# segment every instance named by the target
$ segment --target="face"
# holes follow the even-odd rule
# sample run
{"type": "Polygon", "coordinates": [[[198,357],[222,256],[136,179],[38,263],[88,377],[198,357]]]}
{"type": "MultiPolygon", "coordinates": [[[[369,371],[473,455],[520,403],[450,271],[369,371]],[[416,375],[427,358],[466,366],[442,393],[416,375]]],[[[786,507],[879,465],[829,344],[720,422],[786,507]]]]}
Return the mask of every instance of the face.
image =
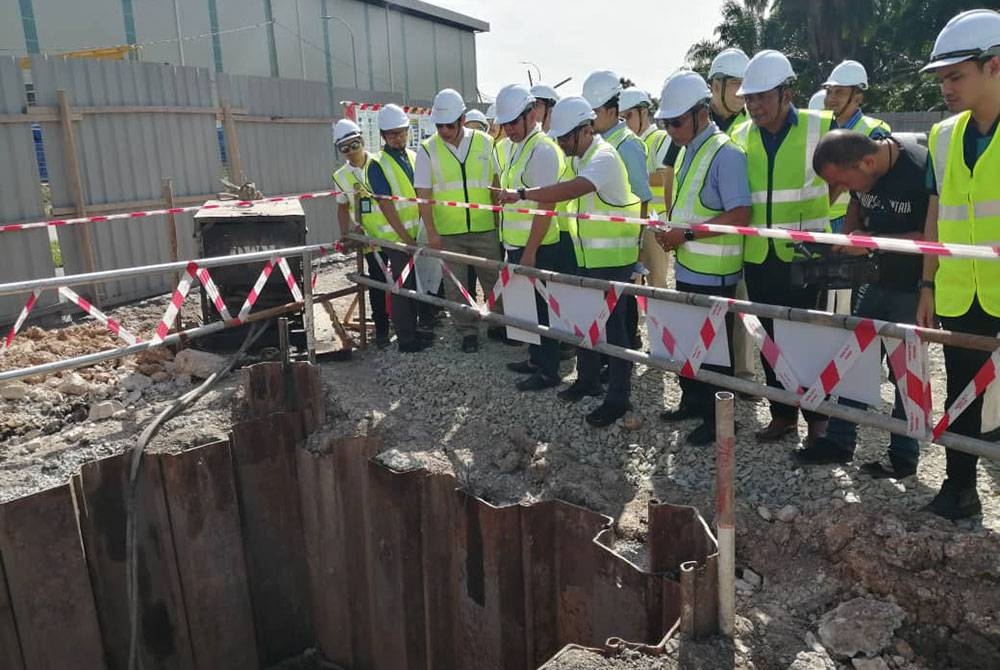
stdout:
{"type": "Polygon", "coordinates": [[[742,79],[727,77],[713,79],[711,82],[711,88],[712,94],[717,106],[721,103],[724,108],[732,112],[737,112],[744,107],[744,98],[736,94],[742,84],[742,79]]]}
{"type": "Polygon", "coordinates": [[[838,116],[849,113],[853,114],[855,110],[860,104],[861,93],[853,87],[847,86],[828,86],[826,89],[825,108],[833,112],[838,116]]]}
{"type": "Polygon", "coordinates": [[[536,125],[535,117],[536,118],[534,106],[512,121],[508,123],[501,124],[506,136],[510,138],[512,142],[521,142],[536,125]]]}
{"type": "Polygon", "coordinates": [[[571,132],[557,138],[557,142],[560,147],[567,156],[574,156],[581,157],[586,149],[589,145],[588,138],[592,137],[594,129],[588,126],[584,126],[578,128],[571,132]]]}
{"type": "Polygon", "coordinates": [[[784,95],[781,88],[776,88],[761,93],[749,94],[745,96],[746,108],[753,121],[757,126],[767,128],[775,125],[780,121],[785,110],[784,95]]]}
{"type": "Polygon", "coordinates": [[[619,120],[618,110],[614,107],[610,108],[602,108],[593,109],[597,117],[593,120],[594,129],[598,132],[605,132],[617,124],[619,120]]]}
{"type": "Polygon", "coordinates": [[[642,110],[637,107],[625,111],[622,113],[622,117],[629,129],[634,133],[639,133],[641,129],[642,119],[642,110]]]}
{"type": "Polygon", "coordinates": [[[347,161],[353,165],[357,165],[363,162],[364,152],[364,142],[359,138],[354,138],[338,144],[337,148],[340,153],[347,161]]]}
{"type": "Polygon", "coordinates": [[[697,130],[695,126],[695,122],[697,115],[689,111],[678,117],[664,120],[664,126],[672,141],[679,146],[687,146],[697,134],[697,130]]]}
{"type": "Polygon", "coordinates": [[[400,150],[405,148],[407,144],[409,128],[406,127],[381,132],[386,145],[390,148],[400,150]]]}
{"type": "Polygon", "coordinates": [[[550,123],[551,111],[552,104],[542,99],[536,99],[533,105],[537,121],[542,125],[543,130],[548,131],[550,123]]]}
{"type": "Polygon", "coordinates": [[[440,137],[446,142],[457,145],[461,139],[462,135],[462,130],[465,120],[464,114],[454,122],[445,124],[436,124],[436,129],[440,137]]]}
{"type": "Polygon", "coordinates": [[[1000,79],[1000,57],[994,57],[980,67],[975,61],[966,61],[938,69],[934,73],[949,111],[955,113],[974,108],[991,86],[995,87],[1000,79]]]}
{"type": "Polygon", "coordinates": [[[875,168],[875,156],[865,156],[855,167],[840,167],[832,164],[825,167],[820,175],[830,186],[837,188],[864,193],[869,192],[874,186],[877,180],[874,172],[875,168]]]}

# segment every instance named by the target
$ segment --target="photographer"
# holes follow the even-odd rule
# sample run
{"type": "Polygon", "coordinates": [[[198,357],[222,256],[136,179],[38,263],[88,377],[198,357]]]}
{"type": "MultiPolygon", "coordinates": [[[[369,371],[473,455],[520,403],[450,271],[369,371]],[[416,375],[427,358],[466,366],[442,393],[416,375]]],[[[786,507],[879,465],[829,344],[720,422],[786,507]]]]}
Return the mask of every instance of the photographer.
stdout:
{"type": "MultiPolygon", "coordinates": [[[[813,156],[813,169],[833,188],[841,188],[851,193],[844,224],[844,233],[921,240],[929,200],[924,178],[928,151],[912,139],[890,135],[877,139],[850,130],[834,130],[821,139],[813,156]]],[[[921,276],[922,258],[912,254],[878,253],[874,260],[878,263],[878,281],[861,285],[855,292],[851,313],[855,316],[901,323],[913,323],[919,297],[918,284],[921,276]]],[[[794,453],[795,460],[803,464],[846,463],[853,459],[857,434],[857,425],[843,419],[831,418],[826,435],[794,453]]],[[[920,445],[915,438],[892,433],[888,450],[888,464],[876,462],[866,464],[861,469],[875,478],[903,478],[916,473],[920,445]]],[[[833,249],[842,254],[862,256],[870,253],[862,247],[842,246],[833,249]]],[[[892,415],[896,418],[906,418],[902,400],[897,387],[892,415]]],[[[864,408],[864,404],[841,398],[841,404],[864,408]]]]}

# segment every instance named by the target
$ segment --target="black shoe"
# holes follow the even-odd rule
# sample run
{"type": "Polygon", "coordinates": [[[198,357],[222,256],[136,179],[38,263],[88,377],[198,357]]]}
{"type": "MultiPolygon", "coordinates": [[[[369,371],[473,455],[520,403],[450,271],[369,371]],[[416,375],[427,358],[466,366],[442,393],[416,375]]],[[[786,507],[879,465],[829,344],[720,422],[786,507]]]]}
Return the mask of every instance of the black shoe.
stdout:
{"type": "Polygon", "coordinates": [[[694,446],[703,446],[711,444],[716,441],[716,433],[714,425],[706,421],[701,424],[689,433],[685,442],[694,446]]]}
{"type": "Polygon", "coordinates": [[[461,349],[463,353],[476,353],[479,349],[479,345],[478,336],[474,335],[469,335],[462,338],[461,349]]]}
{"type": "Polygon", "coordinates": [[[375,344],[377,348],[382,349],[389,347],[391,343],[389,335],[378,335],[377,333],[375,340],[375,344]]]}
{"type": "Polygon", "coordinates": [[[971,517],[980,516],[982,512],[981,503],[975,485],[961,488],[952,484],[949,480],[945,480],[939,492],[930,503],[925,506],[923,510],[953,521],[971,517]]]}
{"type": "Polygon", "coordinates": [[[560,399],[568,402],[575,403],[587,396],[595,397],[599,397],[603,394],[603,390],[599,385],[593,386],[586,386],[581,384],[577,381],[572,384],[567,388],[561,391],[557,394],[560,399]]]}
{"type": "Polygon", "coordinates": [[[610,379],[610,365],[603,365],[599,373],[599,382],[603,384],[607,384],[610,379]]]}
{"type": "Polygon", "coordinates": [[[505,327],[491,327],[487,329],[487,338],[491,340],[497,341],[507,346],[520,346],[522,342],[507,337],[505,327]]]}
{"type": "Polygon", "coordinates": [[[886,479],[890,478],[899,480],[916,474],[917,468],[917,464],[897,458],[893,458],[891,454],[889,457],[889,465],[879,461],[867,463],[861,466],[860,470],[874,479],[886,479]]]}
{"type": "Polygon", "coordinates": [[[631,408],[629,402],[623,405],[619,404],[610,404],[606,402],[585,416],[588,424],[595,427],[605,427],[610,425],[626,414],[631,408]]]}
{"type": "Polygon", "coordinates": [[[414,353],[422,351],[430,347],[431,346],[431,342],[425,340],[418,339],[405,343],[398,343],[398,349],[400,353],[414,353]]]}
{"type": "Polygon", "coordinates": [[[434,340],[436,336],[433,332],[417,329],[415,332],[415,336],[417,340],[430,342],[434,340]]]}
{"type": "Polygon", "coordinates": [[[517,391],[536,391],[557,386],[561,383],[559,377],[551,377],[539,371],[524,379],[516,384],[517,391]]]}
{"type": "Polygon", "coordinates": [[[827,437],[815,438],[806,446],[792,452],[792,458],[798,465],[846,464],[853,460],[853,451],[849,451],[827,437]]]}
{"type": "Polygon", "coordinates": [[[681,403],[676,409],[664,411],[660,413],[659,418],[664,421],[669,422],[679,421],[697,417],[699,415],[690,404],[681,403]]]}
{"type": "Polygon", "coordinates": [[[529,360],[522,361],[507,363],[506,367],[509,370],[521,374],[534,374],[540,368],[529,360]]]}

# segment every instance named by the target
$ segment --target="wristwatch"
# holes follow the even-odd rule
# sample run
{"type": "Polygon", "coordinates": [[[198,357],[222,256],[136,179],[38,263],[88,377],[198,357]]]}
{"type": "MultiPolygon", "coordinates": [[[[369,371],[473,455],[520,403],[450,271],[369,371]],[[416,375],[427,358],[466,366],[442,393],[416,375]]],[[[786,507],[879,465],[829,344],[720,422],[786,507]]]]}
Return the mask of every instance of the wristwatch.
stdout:
{"type": "Polygon", "coordinates": [[[933,280],[929,280],[921,279],[917,284],[918,290],[927,289],[935,290],[935,284],[933,280]]]}
{"type": "Polygon", "coordinates": [[[695,235],[693,230],[689,229],[685,229],[683,233],[684,239],[687,241],[691,241],[695,239],[695,235]]]}
{"type": "Polygon", "coordinates": [[[522,187],[523,188],[518,188],[516,191],[517,195],[520,200],[525,200],[526,198],[526,189],[522,187]]]}

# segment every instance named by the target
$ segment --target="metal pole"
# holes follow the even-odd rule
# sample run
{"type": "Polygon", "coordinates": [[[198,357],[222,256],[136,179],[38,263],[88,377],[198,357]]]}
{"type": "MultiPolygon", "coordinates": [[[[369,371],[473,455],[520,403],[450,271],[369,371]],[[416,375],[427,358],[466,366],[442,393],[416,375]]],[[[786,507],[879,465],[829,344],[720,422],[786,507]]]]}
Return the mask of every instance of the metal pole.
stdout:
{"type": "Polygon", "coordinates": [[[393,65],[392,61],[393,57],[391,32],[390,25],[390,13],[389,3],[385,3],[385,10],[386,38],[387,45],[388,63],[388,68],[390,92],[394,92],[394,80],[393,65]]]}
{"type": "MultiPolygon", "coordinates": [[[[573,345],[580,346],[582,338],[546,327],[533,322],[500,314],[490,313],[484,316],[468,305],[448,301],[432,295],[375,281],[358,273],[348,273],[347,278],[355,283],[402,295],[413,299],[444,307],[452,312],[461,311],[473,318],[485,320],[491,323],[513,327],[573,345]]],[[[737,377],[732,377],[701,368],[695,376],[697,380],[739,393],[746,393],[784,404],[797,405],[800,399],[796,394],[780,388],[770,387],[737,377]]],[[[862,410],[826,400],[821,402],[816,411],[827,416],[840,418],[862,425],[870,426],[892,433],[907,434],[908,426],[904,420],[862,410]]],[[[599,342],[593,350],[636,363],[679,374],[683,364],[654,357],[642,352],[599,342]]],[[[1000,445],[951,433],[945,433],[935,440],[936,444],[986,458],[1000,459],[1000,445]]]]}
{"type": "Polygon", "coordinates": [[[179,63],[182,66],[186,65],[183,44],[183,39],[180,14],[179,0],[174,0],[173,4],[178,47],[179,63]]]}
{"type": "Polygon", "coordinates": [[[295,8],[297,29],[298,37],[299,35],[298,43],[300,66],[301,75],[302,79],[306,79],[306,69],[304,45],[304,41],[302,38],[302,26],[300,4],[300,0],[295,0],[295,8]]]}
{"type": "Polygon", "coordinates": [[[719,630],[724,636],[732,638],[734,634],[735,618],[735,542],[734,519],[734,456],[735,446],[734,393],[720,391],[715,394],[716,414],[716,519],[719,555],[718,564],[719,630]]]}
{"type": "MultiPolygon", "coordinates": [[[[360,329],[360,347],[362,350],[366,349],[368,340],[367,335],[366,292],[362,290],[358,294],[359,321],[360,329]]],[[[352,210],[355,225],[360,225],[361,197],[361,193],[356,193],[354,197],[354,206],[352,210]]],[[[356,252],[356,265],[358,274],[363,274],[364,270],[364,247],[359,247],[356,252]]]]}
{"type": "Polygon", "coordinates": [[[352,56],[354,71],[354,88],[358,89],[359,85],[358,70],[358,62],[355,36],[353,30],[348,22],[340,16],[321,16],[321,20],[334,20],[344,25],[350,35],[352,48],[352,56]]]}
{"type": "Polygon", "coordinates": [[[303,312],[303,326],[305,333],[308,362],[312,364],[316,364],[316,344],[314,322],[315,324],[312,280],[314,275],[312,253],[308,251],[302,254],[303,300],[304,305],[303,312]]]}
{"type": "MultiPolygon", "coordinates": [[[[76,215],[82,217],[87,216],[87,207],[75,138],[75,130],[73,124],[70,103],[65,90],[59,89],[56,94],[65,153],[66,174],[73,197],[76,215]]],[[[91,223],[83,223],[77,230],[79,243],[82,248],[84,269],[88,272],[93,272],[97,269],[91,223]]],[[[103,286],[89,286],[88,296],[95,304],[100,305],[104,302],[104,293],[103,286]]]]}
{"type": "MultiPolygon", "coordinates": [[[[167,214],[168,230],[168,238],[170,250],[170,260],[176,263],[179,259],[178,252],[178,238],[176,222],[176,218],[174,214],[167,214]]],[[[175,206],[172,182],[172,178],[164,178],[162,181],[162,195],[167,209],[171,209],[175,206]]],[[[179,310],[174,328],[177,331],[183,330],[182,316],[179,310]]],[[[179,284],[180,280],[180,273],[173,273],[173,285],[179,284]]]]}

